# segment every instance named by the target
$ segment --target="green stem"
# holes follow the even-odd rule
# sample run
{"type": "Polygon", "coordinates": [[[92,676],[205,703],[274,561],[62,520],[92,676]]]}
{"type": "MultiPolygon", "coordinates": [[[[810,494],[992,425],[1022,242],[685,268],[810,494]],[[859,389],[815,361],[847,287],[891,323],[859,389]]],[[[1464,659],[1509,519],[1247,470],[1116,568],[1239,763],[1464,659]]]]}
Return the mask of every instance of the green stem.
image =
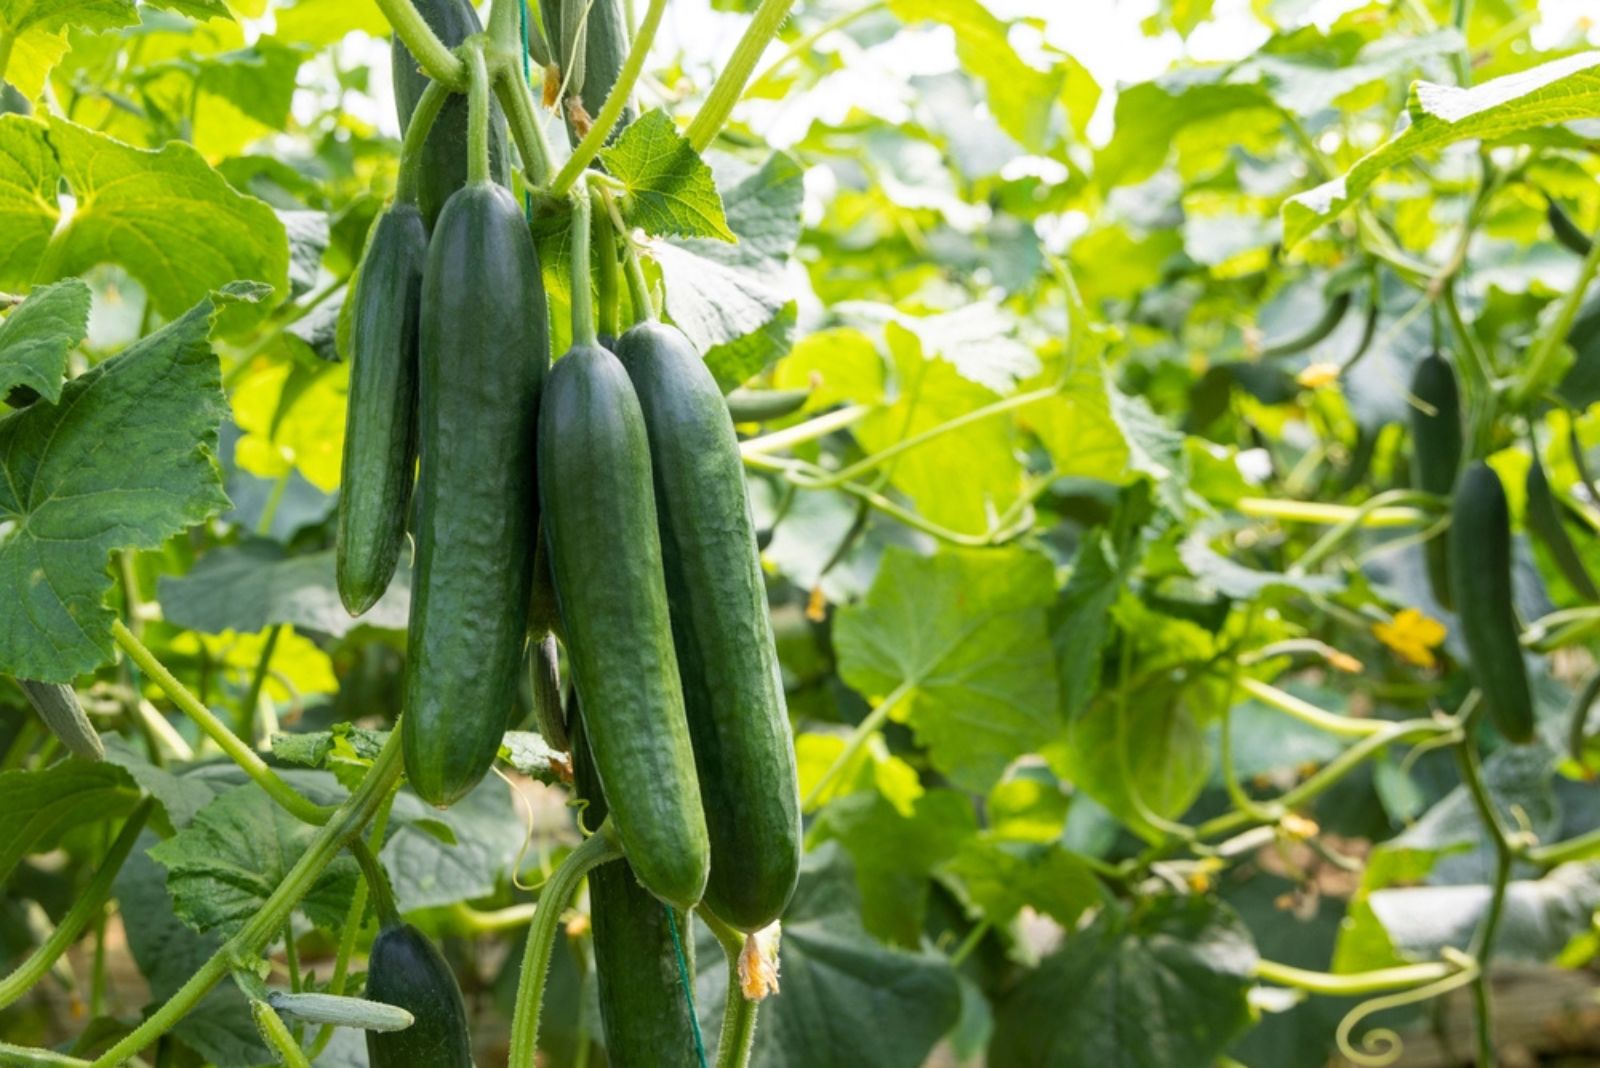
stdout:
{"type": "Polygon", "coordinates": [[[396,191],[396,201],[413,205],[417,202],[424,145],[442,107],[451,92],[441,82],[433,81],[428,84],[419,100],[405,131],[402,145],[396,191]]]}
{"type": "Polygon", "coordinates": [[[805,34],[794,42],[789,49],[755,76],[741,94],[741,99],[747,98],[752,92],[774,77],[777,71],[796,58],[806,54],[823,38],[866,16],[889,8],[888,0],[874,0],[859,7],[848,10],[805,34]]]}
{"type": "Polygon", "coordinates": [[[704,152],[724,127],[764,51],[787,17],[794,0],[763,0],[728,63],[718,78],[710,94],[686,130],[686,137],[697,152],[704,152]]]}
{"type": "Polygon", "coordinates": [[[1512,389],[1510,399],[1519,408],[1550,385],[1544,379],[1553,373],[1555,362],[1559,359],[1572,325],[1600,266],[1600,230],[1593,235],[1591,248],[1584,259],[1577,278],[1560,306],[1558,313],[1538,334],[1523,364],[1523,370],[1512,389]]]}
{"type": "Polygon", "coordinates": [[[176,705],[278,804],[303,822],[318,825],[325,824],[335,812],[334,808],[313,803],[294,790],[270,768],[254,750],[234,734],[181,683],[118,618],[112,622],[112,633],[116,642],[145,675],[156,683],[176,705]]]}
{"type": "Polygon", "coordinates": [[[51,1050],[20,1046],[0,1041],[0,1064],[20,1066],[18,1068],[83,1068],[92,1062],[51,1050]]]}
{"type": "Polygon", "coordinates": [[[489,139],[491,92],[487,65],[482,47],[469,47],[466,52],[470,76],[468,138],[468,181],[474,184],[488,184],[492,179],[489,139]]]}
{"type": "Polygon", "coordinates": [[[374,851],[359,837],[350,842],[349,849],[362,870],[365,883],[371,895],[381,925],[385,927],[399,926],[401,919],[386,874],[374,851]]]}
{"type": "Polygon", "coordinates": [[[598,295],[598,329],[601,334],[614,339],[620,334],[620,307],[619,272],[615,237],[607,215],[600,190],[592,189],[589,194],[591,202],[591,218],[595,221],[592,232],[598,259],[597,283],[598,295]]]}
{"type": "Polygon", "coordinates": [[[298,1043],[276,1011],[267,1002],[256,1000],[251,1002],[252,1013],[259,1031],[266,1040],[278,1053],[282,1064],[287,1068],[310,1068],[310,1063],[298,1043]]]}
{"type": "Polygon", "coordinates": [[[528,935],[512,1020],[508,1068],[535,1068],[540,1012],[545,984],[562,913],[572,899],[583,878],[594,868],[623,856],[608,821],[569,854],[556,870],[541,894],[538,908],[528,935]]]}
{"type": "Polygon", "coordinates": [[[622,238],[625,253],[624,257],[625,273],[635,322],[657,322],[658,315],[636,246],[625,233],[622,238]]]}
{"type": "Polygon", "coordinates": [[[258,910],[170,999],[93,1063],[94,1068],[114,1068],[153,1043],[179,1021],[240,961],[258,956],[279,931],[293,909],[353,836],[359,833],[385,803],[404,771],[399,729],[395,730],[355,792],[311,839],[304,852],[258,910]]]}
{"type": "Polygon", "coordinates": [[[590,198],[585,191],[570,198],[573,211],[569,248],[570,256],[572,311],[572,336],[574,345],[594,345],[597,340],[592,287],[590,276],[592,217],[590,198]]]}
{"type": "Polygon", "coordinates": [[[1347,517],[1322,535],[1289,569],[1289,575],[1304,575],[1330,555],[1365,524],[1368,517],[1390,507],[1413,507],[1425,510],[1438,505],[1438,498],[1412,490],[1390,490],[1375,495],[1358,507],[1347,517]]]}
{"type": "Polygon", "coordinates": [[[52,933],[15,971],[0,981],[0,1009],[17,1000],[45,975],[53,964],[76,940],[90,920],[101,914],[115,878],[144,827],[154,802],[147,797],[135,807],[92,878],[52,933]]]}
{"type": "Polygon", "coordinates": [[[1269,518],[1287,522],[1327,525],[1335,525],[1354,521],[1365,529],[1385,529],[1420,526],[1429,521],[1429,513],[1422,509],[1407,507],[1382,507],[1370,509],[1308,501],[1247,497],[1237,501],[1236,506],[1241,514],[1255,518],[1269,518]]]}
{"type": "Polygon", "coordinates": [[[526,926],[537,916],[538,906],[532,903],[521,903],[493,910],[480,910],[460,901],[450,906],[450,915],[453,926],[474,934],[489,934],[518,929],[526,926]]]}
{"type": "Polygon", "coordinates": [[[744,441],[740,445],[740,453],[747,462],[755,458],[782,451],[823,437],[853,425],[877,410],[873,405],[853,405],[831,411],[790,427],[744,441]]]}
{"type": "Polygon", "coordinates": [[[587,166],[593,161],[606,143],[621,117],[642,71],[666,7],[666,0],[650,0],[649,6],[611,91],[589,130],[552,182],[551,193],[562,196],[569,191],[587,166]]]}
{"type": "Polygon", "coordinates": [[[433,80],[454,91],[463,91],[467,88],[468,72],[462,60],[444,44],[420,14],[411,0],[377,0],[380,10],[423,71],[433,80]]]}
{"type": "Polygon", "coordinates": [[[494,82],[496,93],[507,116],[510,129],[517,144],[529,186],[540,187],[548,180],[552,166],[549,144],[530,94],[530,89],[518,66],[507,64],[498,67],[494,82]]]}
{"type": "Polygon", "coordinates": [[[1361,738],[1384,733],[1393,725],[1388,721],[1377,719],[1362,719],[1329,712],[1267,683],[1251,678],[1239,679],[1239,687],[1251,696],[1268,706],[1310,726],[1341,737],[1361,738]]]}
{"type": "Polygon", "coordinates": [[[1477,961],[1480,970],[1473,983],[1477,1061],[1480,1066],[1496,1064],[1493,1040],[1493,1021],[1489,982],[1489,969],[1515,855],[1512,845],[1484,781],[1471,721],[1456,749],[1460,772],[1481,822],[1489,834],[1495,855],[1495,867],[1490,900],[1484,917],[1474,937],[1470,952],[1477,961]]]}
{"type": "Polygon", "coordinates": [[[492,0],[487,28],[489,39],[496,53],[520,59],[523,36],[522,26],[525,0],[492,0]]]}
{"type": "Polygon", "coordinates": [[[731,949],[725,944],[728,971],[725,1003],[715,1068],[743,1068],[748,1062],[752,1047],[760,1003],[745,997],[741,986],[739,972],[739,951],[731,949]]]}
{"type": "Polygon", "coordinates": [[[284,626],[280,623],[271,626],[262,648],[245,700],[240,710],[239,727],[237,733],[240,737],[248,739],[254,737],[254,721],[265,682],[269,673],[271,660],[284,626]]]}
{"type": "Polygon", "coordinates": [[[285,921],[284,932],[285,958],[290,992],[301,992],[301,978],[296,937],[294,929],[292,912],[285,921]]]}
{"type": "Polygon", "coordinates": [[[1567,840],[1528,850],[1525,857],[1531,862],[1547,868],[1570,862],[1587,861],[1600,855],[1600,828],[1567,840]]]}
{"type": "Polygon", "coordinates": [[[848,766],[870,738],[886,724],[892,711],[915,688],[913,682],[905,681],[900,684],[859,722],[848,737],[842,750],[817,781],[802,801],[802,811],[809,811],[822,799],[835,778],[848,766]]]}
{"type": "Polygon", "coordinates": [[[1419,986],[1438,981],[1456,973],[1459,969],[1448,963],[1440,962],[1411,965],[1347,974],[1334,974],[1303,969],[1259,958],[1254,969],[1254,977],[1266,982],[1321,995],[1343,997],[1385,992],[1419,986]]]}

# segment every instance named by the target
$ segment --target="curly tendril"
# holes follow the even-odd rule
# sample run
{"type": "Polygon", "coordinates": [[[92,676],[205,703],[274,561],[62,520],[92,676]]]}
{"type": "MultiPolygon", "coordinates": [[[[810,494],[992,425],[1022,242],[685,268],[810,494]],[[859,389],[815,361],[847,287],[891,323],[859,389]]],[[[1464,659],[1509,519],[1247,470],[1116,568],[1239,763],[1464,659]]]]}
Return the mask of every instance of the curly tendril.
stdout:
{"type": "Polygon", "coordinates": [[[1426,1001],[1442,996],[1474,982],[1482,969],[1477,959],[1447,946],[1440,954],[1446,961],[1457,966],[1460,970],[1436,981],[1408,990],[1363,1001],[1346,1014],[1337,1027],[1335,1038],[1337,1048],[1342,1056],[1363,1068],[1386,1068],[1399,1060],[1403,1052],[1403,1040],[1392,1028],[1382,1027],[1372,1029],[1362,1036],[1358,1045],[1351,1043],[1352,1033],[1362,1021],[1380,1012],[1426,1001]]]}

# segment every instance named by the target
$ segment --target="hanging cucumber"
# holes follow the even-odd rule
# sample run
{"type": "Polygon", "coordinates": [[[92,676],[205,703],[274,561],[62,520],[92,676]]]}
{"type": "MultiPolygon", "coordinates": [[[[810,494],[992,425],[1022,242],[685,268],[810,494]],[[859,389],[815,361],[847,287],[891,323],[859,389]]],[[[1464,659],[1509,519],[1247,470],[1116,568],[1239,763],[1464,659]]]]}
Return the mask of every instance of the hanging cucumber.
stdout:
{"type": "MultiPolygon", "coordinates": [[[[684,968],[692,974],[692,941],[687,915],[679,912],[674,921],[668,907],[644,890],[626,863],[599,866],[588,875],[592,934],[607,1061],[614,1068],[693,1068],[699,1064],[691,999],[682,982],[676,945],[684,947],[684,968]],[[675,945],[670,922],[678,923],[679,938],[675,945]]],[[[587,803],[582,816],[584,827],[597,828],[609,811],[583,734],[581,710],[575,697],[569,704],[567,719],[572,723],[574,781],[578,797],[587,803]]]]}
{"type": "Polygon", "coordinates": [[[1263,346],[1258,354],[1260,359],[1269,360],[1297,354],[1311,348],[1331,336],[1341,323],[1353,302],[1353,295],[1348,289],[1332,298],[1324,309],[1322,316],[1305,331],[1299,335],[1263,346]]]}
{"type": "Polygon", "coordinates": [[[648,321],[631,328],[618,341],[617,352],[640,400],[649,440],[672,629],[712,849],[712,863],[705,903],[723,920],[745,931],[758,930],[779,917],[792,894],[798,877],[801,829],[795,757],[737,439],[722,392],[690,341],[674,327],[648,321]]]}
{"type": "Polygon", "coordinates": [[[27,699],[49,729],[69,752],[78,758],[91,761],[102,761],[105,756],[103,742],[84,711],[73,688],[68,685],[17,679],[18,683],[27,699]]]}
{"type": "Polygon", "coordinates": [[[736,389],[725,396],[725,404],[734,423],[758,423],[781,418],[799,411],[811,397],[813,391],[809,388],[770,390],[736,389]]]}
{"type": "Polygon", "coordinates": [[[473,1068],[465,1004],[455,977],[443,955],[421,931],[407,923],[385,924],[375,940],[368,958],[366,999],[401,1008],[412,1015],[415,1021],[406,1029],[391,1032],[365,1031],[369,1068],[473,1068]]]}
{"type": "MultiPolygon", "coordinates": [[[[1453,490],[1461,462],[1463,441],[1459,393],[1453,367],[1440,353],[1432,353],[1420,360],[1414,371],[1410,387],[1413,397],[1425,407],[1413,405],[1411,411],[1413,447],[1412,476],[1416,489],[1447,498],[1453,490]]],[[[1451,609],[1454,603],[1449,578],[1449,532],[1445,531],[1432,538],[1424,546],[1428,577],[1434,596],[1444,608],[1451,609]]]]}
{"type": "Polygon", "coordinates": [[[1579,256],[1587,256],[1592,246],[1592,239],[1572,219],[1555,199],[1547,196],[1547,220],[1558,243],[1569,251],[1579,256]]]}
{"type": "Polygon", "coordinates": [[[544,529],[572,680],[585,710],[589,744],[621,844],[642,885],[665,902],[685,909],[699,902],[708,876],[709,850],[671,630],[652,484],[648,438],[638,398],[620,361],[596,342],[589,279],[589,198],[582,194],[573,199],[574,346],[552,369],[541,403],[538,452],[544,529]]]}
{"type": "MultiPolygon", "coordinates": [[[[453,93],[445,103],[424,145],[417,202],[425,222],[431,228],[449,197],[466,184],[468,172],[468,102],[465,94],[453,93]]],[[[469,37],[482,32],[482,24],[469,0],[415,0],[415,7],[442,42],[453,50],[469,37]]],[[[430,80],[402,41],[396,36],[392,42],[392,71],[393,89],[401,127],[405,129],[430,80]]],[[[508,179],[509,155],[506,150],[506,123],[498,105],[492,105],[490,128],[491,170],[503,185],[508,179]]]]}
{"type": "Polygon", "coordinates": [[[418,333],[423,269],[428,249],[427,229],[416,205],[397,201],[374,223],[353,292],[350,337],[351,366],[336,544],[337,584],[344,607],[355,617],[369,610],[389,586],[403,543],[415,472],[418,333]]]}
{"type": "Polygon", "coordinates": [[[1600,602],[1600,593],[1561,520],[1559,507],[1555,499],[1537,451],[1533,451],[1525,485],[1527,498],[1526,519],[1528,530],[1545,546],[1565,579],[1584,600],[1590,603],[1600,602]]]}
{"type": "Polygon", "coordinates": [[[1475,462],[1464,471],[1456,487],[1451,526],[1462,535],[1450,540],[1450,578],[1462,636],[1468,652],[1468,669],[1491,719],[1505,737],[1516,743],[1532,742],[1534,735],[1533,704],[1513,606],[1511,533],[1507,500],[1499,476],[1483,462],[1475,462]]]}
{"type": "MultiPolygon", "coordinates": [[[[616,82],[629,52],[632,34],[624,0],[540,0],[541,10],[557,64],[563,72],[569,100],[576,98],[590,120],[598,115],[616,82]]],[[[635,117],[633,107],[625,108],[611,136],[615,138],[635,117]]],[[[570,112],[563,112],[575,144],[587,130],[577,127],[570,112]]]]}
{"type": "MultiPolygon", "coordinates": [[[[419,398],[420,474],[416,524],[417,553],[411,606],[402,726],[406,771],[416,792],[434,805],[448,805],[469,791],[491,767],[517,695],[528,619],[538,502],[535,473],[536,420],[548,358],[548,319],[537,254],[520,206],[509,192],[487,180],[487,155],[475,153],[473,181],[450,198],[434,229],[422,284],[419,398]]],[[[487,77],[481,55],[473,55],[476,133],[486,124],[487,77]]]]}

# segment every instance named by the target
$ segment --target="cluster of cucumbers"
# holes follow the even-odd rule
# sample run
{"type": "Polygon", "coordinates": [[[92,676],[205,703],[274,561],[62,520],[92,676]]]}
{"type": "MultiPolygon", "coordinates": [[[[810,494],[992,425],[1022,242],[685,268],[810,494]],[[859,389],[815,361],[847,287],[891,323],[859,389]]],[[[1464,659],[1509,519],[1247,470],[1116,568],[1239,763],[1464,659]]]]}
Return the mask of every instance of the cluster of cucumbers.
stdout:
{"type": "MultiPolygon", "coordinates": [[[[589,814],[605,811],[627,858],[595,881],[593,929],[611,1063],[628,1063],[629,1049],[657,1064],[692,1058],[688,1016],[675,1009],[673,1033],[629,1034],[646,1019],[623,1002],[682,1000],[668,929],[672,911],[705,907],[726,924],[751,933],[778,919],[793,892],[799,867],[800,825],[795,760],[738,445],[728,406],[699,353],[681,332],[635,307],[640,321],[614,338],[597,338],[589,298],[590,199],[573,197],[574,344],[551,367],[548,310],[537,249],[523,207],[502,181],[508,143],[497,111],[489,115],[488,165],[470,166],[467,98],[451,94],[435,114],[414,173],[374,225],[351,298],[349,403],[338,527],[338,587],[347,609],[360,615],[388,589],[409,527],[415,548],[401,733],[408,780],[423,800],[444,807],[464,797],[491,769],[516,709],[524,664],[535,662],[535,702],[547,740],[560,748],[568,739],[589,814]],[[560,701],[556,635],[566,655],[572,700],[560,701]]],[[[586,6],[589,66],[603,73],[626,25],[621,0],[597,0],[586,6]]],[[[480,30],[469,0],[426,0],[416,6],[441,39],[452,47],[480,30]]],[[[393,76],[403,124],[423,99],[427,78],[397,41],[393,76]]],[[[414,937],[391,939],[415,957],[414,937]]],[[[386,983],[375,958],[370,984],[386,983]]]]}

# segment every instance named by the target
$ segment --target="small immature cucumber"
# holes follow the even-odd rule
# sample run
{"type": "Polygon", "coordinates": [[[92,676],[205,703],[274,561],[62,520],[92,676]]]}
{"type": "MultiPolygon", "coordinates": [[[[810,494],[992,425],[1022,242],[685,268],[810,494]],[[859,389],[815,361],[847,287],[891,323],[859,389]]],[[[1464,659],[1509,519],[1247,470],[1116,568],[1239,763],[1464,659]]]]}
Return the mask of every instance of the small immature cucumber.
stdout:
{"type": "MultiPolygon", "coordinates": [[[[631,33],[623,0],[541,0],[541,7],[557,64],[567,76],[569,94],[578,96],[587,115],[592,119],[598,116],[618,78],[630,49],[631,33]],[[575,25],[567,15],[569,11],[586,20],[575,25]],[[568,73],[568,59],[577,58],[568,73]]],[[[624,110],[613,133],[613,138],[634,119],[632,106],[624,110]]],[[[576,141],[581,133],[568,123],[576,141]]]]}
{"type": "Polygon", "coordinates": [[[1461,535],[1450,539],[1450,578],[1462,634],[1468,653],[1468,669],[1492,720],[1507,739],[1518,744],[1533,741],[1534,734],[1533,702],[1520,643],[1513,602],[1511,532],[1505,491],[1498,475],[1486,464],[1476,461],[1463,472],[1456,489],[1451,527],[1461,535]]]}
{"type": "Polygon", "coordinates": [[[713,852],[705,903],[723,920],[745,931],[756,931],[779,917],[794,891],[799,871],[801,828],[795,756],[737,439],[720,388],[688,338],[674,327],[647,321],[628,330],[617,342],[617,352],[640,400],[648,434],[673,637],[713,852]]]}
{"type": "Polygon", "coordinates": [[[366,998],[409,1012],[416,1022],[403,1030],[390,1032],[367,1030],[366,1035],[369,1068],[473,1068],[465,1004],[454,975],[442,954],[424,934],[409,924],[385,926],[374,941],[368,960],[366,998]]]}
{"type": "Polygon", "coordinates": [[[813,393],[810,389],[764,390],[735,389],[725,396],[726,407],[734,423],[757,423],[780,418],[794,413],[802,409],[813,393]]]}
{"type": "MultiPolygon", "coordinates": [[[[446,100],[424,144],[418,199],[424,220],[431,228],[449,197],[466,184],[468,169],[468,99],[465,93],[455,93],[446,100]]],[[[469,37],[482,32],[482,24],[469,0],[415,0],[416,9],[444,44],[453,49],[469,37]]],[[[392,78],[398,116],[403,131],[430,80],[397,36],[392,41],[392,78]]],[[[490,100],[490,146],[491,171],[504,183],[508,178],[507,126],[498,104],[490,100]]]]}
{"type": "Polygon", "coordinates": [[[1533,452],[1526,480],[1527,503],[1525,516],[1528,528],[1538,540],[1544,544],[1565,579],[1584,600],[1590,603],[1600,602],[1600,593],[1561,520],[1560,510],[1537,452],[1533,452]]]}
{"type": "Polygon", "coordinates": [[[1557,242],[1569,251],[1579,256],[1587,256],[1592,246],[1592,238],[1578,226],[1554,198],[1547,197],[1547,218],[1557,242]]]}
{"type": "Polygon", "coordinates": [[[91,761],[104,760],[105,752],[101,738],[94,729],[82,707],[73,688],[68,685],[17,679],[19,684],[28,700],[51,731],[68,751],[78,758],[91,761]]]}
{"type": "Polygon", "coordinates": [[[342,602],[351,615],[361,616],[382,596],[391,581],[403,544],[415,473],[418,340],[422,276],[428,248],[427,230],[416,206],[396,202],[375,221],[352,296],[351,365],[337,535],[337,583],[342,602]]]}
{"type": "Polygon", "coordinates": [[[699,903],[708,876],[709,848],[672,636],[651,477],[649,445],[638,398],[619,359],[596,344],[579,344],[556,362],[544,391],[539,420],[539,479],[546,538],[572,679],[583,705],[590,748],[625,854],[642,884],[663,901],[684,909],[699,903]]]}
{"type": "Polygon", "coordinates": [[[268,998],[269,1005],[280,1014],[310,1023],[349,1027],[385,1033],[405,1030],[414,1024],[415,1018],[411,1012],[392,1004],[354,997],[315,993],[292,993],[273,991],[268,998]]]}
{"type": "MultiPolygon", "coordinates": [[[[1413,373],[1410,393],[1428,409],[1413,406],[1411,412],[1413,448],[1412,465],[1413,483],[1418,490],[1448,498],[1453,490],[1461,463],[1463,440],[1459,392],[1453,367],[1441,354],[1431,353],[1418,363],[1413,373]]],[[[1428,541],[1424,548],[1430,585],[1435,597],[1444,608],[1452,609],[1453,603],[1448,574],[1449,534],[1447,530],[1428,541]]]]}
{"type": "MultiPolygon", "coordinates": [[[[643,889],[626,862],[599,866],[588,875],[593,945],[607,1061],[614,1068],[695,1068],[698,1064],[690,1000],[683,989],[667,906],[643,889]]],[[[583,733],[581,710],[575,697],[569,703],[568,718],[573,725],[573,763],[576,794],[587,803],[582,816],[584,826],[593,830],[605,819],[608,810],[583,733]]],[[[678,913],[677,921],[687,969],[693,975],[693,940],[682,935],[690,929],[687,913],[678,913]]]]}
{"type": "Polygon", "coordinates": [[[420,475],[416,516],[417,551],[412,594],[402,727],[406,771],[416,792],[433,805],[449,805],[469,791],[491,768],[518,693],[529,607],[538,502],[535,471],[537,411],[548,357],[548,319],[537,254],[520,206],[506,189],[489,182],[469,184],[450,199],[434,228],[422,288],[419,397],[420,475]]]}

